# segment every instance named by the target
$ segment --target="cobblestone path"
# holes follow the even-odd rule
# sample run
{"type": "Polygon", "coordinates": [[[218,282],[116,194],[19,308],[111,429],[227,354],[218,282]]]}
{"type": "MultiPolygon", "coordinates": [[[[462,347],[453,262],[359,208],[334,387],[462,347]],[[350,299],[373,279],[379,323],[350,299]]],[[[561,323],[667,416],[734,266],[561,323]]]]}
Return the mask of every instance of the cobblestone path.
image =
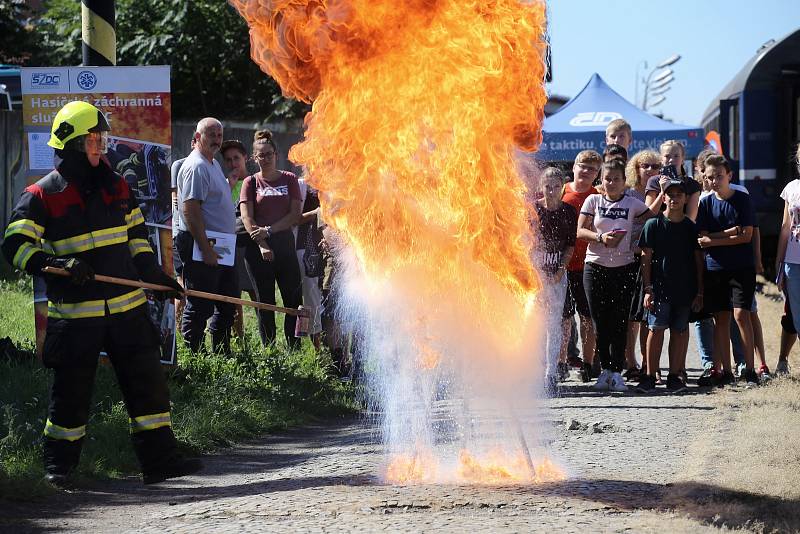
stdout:
{"type": "Polygon", "coordinates": [[[589,527],[598,532],[693,532],[719,529],[704,518],[693,516],[693,502],[719,490],[712,485],[713,466],[702,464],[715,442],[724,442],[725,418],[715,396],[736,394],[730,391],[705,395],[693,388],[686,394],[672,395],[600,394],[572,380],[559,398],[546,401],[550,449],[571,474],[567,481],[536,486],[487,487],[443,485],[401,486],[382,485],[374,476],[382,460],[381,449],[368,428],[358,419],[308,427],[266,438],[206,458],[207,469],[199,475],[146,488],[133,479],[113,482],[86,493],[65,496],[62,507],[15,524],[14,532],[51,530],[137,533],[204,532],[426,531],[449,532],[473,531],[512,532],[548,531],[579,532],[589,527]],[[80,499],[80,506],[70,506],[70,499],[80,499]]]}

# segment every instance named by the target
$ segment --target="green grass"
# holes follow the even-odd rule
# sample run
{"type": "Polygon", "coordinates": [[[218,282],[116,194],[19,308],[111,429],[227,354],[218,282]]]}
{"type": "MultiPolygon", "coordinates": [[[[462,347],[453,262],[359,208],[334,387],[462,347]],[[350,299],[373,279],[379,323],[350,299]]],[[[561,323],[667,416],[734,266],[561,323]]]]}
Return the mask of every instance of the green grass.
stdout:
{"type": "MultiPolygon", "coordinates": [[[[178,355],[180,369],[170,377],[173,428],[183,449],[193,454],[207,452],[243,439],[322,417],[340,416],[357,410],[351,385],[343,384],[328,374],[330,360],[327,355],[316,355],[306,340],[301,351],[287,352],[282,346],[262,348],[257,336],[254,315],[246,313],[246,344],[236,343],[232,357],[204,354],[192,355],[181,348],[178,355]]],[[[0,308],[0,337],[10,336],[21,352],[20,357],[11,360],[0,357],[0,498],[28,499],[47,494],[52,490],[42,482],[41,437],[47,413],[48,395],[52,372],[39,365],[33,352],[33,317],[30,279],[24,278],[17,281],[0,281],[3,304],[0,308]]],[[[129,441],[128,417],[110,365],[99,365],[91,412],[78,477],[85,480],[125,476],[138,473],[138,466],[129,441]]]]}
{"type": "Polygon", "coordinates": [[[34,319],[31,277],[25,277],[16,279],[0,279],[0,338],[10,337],[16,346],[32,343],[34,336],[34,319]]]}

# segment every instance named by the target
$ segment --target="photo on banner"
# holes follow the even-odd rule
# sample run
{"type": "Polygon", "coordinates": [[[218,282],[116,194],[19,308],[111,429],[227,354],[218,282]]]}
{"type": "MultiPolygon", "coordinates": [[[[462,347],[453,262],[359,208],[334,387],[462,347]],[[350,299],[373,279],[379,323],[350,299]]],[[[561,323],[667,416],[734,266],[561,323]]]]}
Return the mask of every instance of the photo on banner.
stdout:
{"type": "MultiPolygon", "coordinates": [[[[113,170],[122,175],[137,199],[149,230],[150,244],[165,272],[173,276],[171,224],[172,220],[169,164],[171,153],[171,102],[169,65],[136,67],[34,67],[21,69],[25,151],[27,155],[27,177],[29,185],[50,172],[57,164],[53,149],[47,145],[53,120],[57,112],[68,102],[78,100],[89,102],[105,113],[112,128],[106,160],[113,170]]],[[[162,363],[175,364],[176,351],[174,302],[167,300],[157,300],[150,291],[146,291],[151,319],[162,334],[162,363]]],[[[43,283],[34,283],[34,298],[37,311],[37,347],[46,325],[41,324],[42,310],[46,315],[47,299],[43,293],[43,283]]]]}

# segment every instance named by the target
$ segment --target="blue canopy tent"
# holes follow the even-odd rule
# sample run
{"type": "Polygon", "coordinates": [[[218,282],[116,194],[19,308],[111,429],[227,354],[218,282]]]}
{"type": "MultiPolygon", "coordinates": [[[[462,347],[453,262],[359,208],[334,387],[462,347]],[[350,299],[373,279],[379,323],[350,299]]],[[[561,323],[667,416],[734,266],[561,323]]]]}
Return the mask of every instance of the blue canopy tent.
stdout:
{"type": "Polygon", "coordinates": [[[658,150],[660,144],[669,139],[677,139],[686,146],[687,159],[691,158],[703,149],[704,145],[703,129],[675,124],[658,118],[643,111],[629,102],[609,87],[599,75],[595,73],[580,93],[569,101],[554,114],[545,119],[543,130],[543,142],[535,158],[540,161],[572,161],[580,151],[590,149],[600,152],[605,148],[605,128],[613,120],[622,118],[631,124],[633,132],[633,142],[629,150],[630,155],[644,149],[658,150]]]}

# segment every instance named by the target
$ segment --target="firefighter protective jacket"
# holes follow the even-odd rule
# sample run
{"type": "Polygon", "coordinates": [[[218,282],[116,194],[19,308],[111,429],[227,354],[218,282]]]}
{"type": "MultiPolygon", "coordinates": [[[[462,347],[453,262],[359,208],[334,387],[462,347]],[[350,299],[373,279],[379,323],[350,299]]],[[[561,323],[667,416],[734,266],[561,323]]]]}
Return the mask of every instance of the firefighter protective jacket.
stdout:
{"type": "MultiPolygon", "coordinates": [[[[123,278],[148,280],[160,269],[148,241],[144,217],[124,179],[101,162],[100,179],[75,176],[65,177],[59,170],[69,174],[68,168],[60,167],[25,189],[12,214],[2,246],[3,253],[14,266],[33,275],[39,275],[51,257],[74,257],[88,263],[95,273],[123,278]]],[[[124,319],[130,314],[143,312],[147,300],[143,290],[91,280],[80,286],[73,284],[68,277],[47,276],[48,317],[49,321],[66,320],[72,324],[88,326],[105,324],[109,319],[124,319]]]]}

